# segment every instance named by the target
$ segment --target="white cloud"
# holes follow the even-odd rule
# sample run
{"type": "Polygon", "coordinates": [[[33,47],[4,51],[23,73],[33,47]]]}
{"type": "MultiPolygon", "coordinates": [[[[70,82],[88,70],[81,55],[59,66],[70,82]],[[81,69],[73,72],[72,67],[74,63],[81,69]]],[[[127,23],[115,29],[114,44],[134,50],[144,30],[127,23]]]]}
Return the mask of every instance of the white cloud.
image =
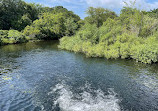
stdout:
{"type": "MultiPolygon", "coordinates": [[[[123,7],[124,5],[125,7],[124,1],[128,3],[129,4],[131,3],[128,1],[135,1],[135,0],[43,0],[47,3],[44,4],[50,4],[51,2],[52,6],[54,4],[60,4],[58,5],[65,3],[70,4],[74,6],[77,5],[75,6],[80,6],[85,7],[87,4],[87,7],[91,6],[96,7],[102,7],[107,8],[113,10],[119,9],[123,7]]],[[[136,7],[144,10],[148,10],[156,8],[158,8],[158,1],[156,2],[147,2],[147,0],[136,0],[136,3],[135,5],[136,7]]]]}
{"type": "MultiPolygon", "coordinates": [[[[69,10],[71,10],[75,12],[77,14],[81,16],[81,18],[84,18],[86,15],[84,11],[89,7],[91,6],[96,7],[102,7],[107,8],[116,12],[117,13],[119,13],[121,8],[125,5],[123,1],[127,2],[129,5],[129,1],[135,1],[133,0],[40,0],[37,2],[36,3],[44,4],[42,5],[51,7],[58,6],[63,6],[69,10]]],[[[136,4],[135,6],[140,9],[146,10],[147,11],[158,8],[158,0],[155,0],[155,2],[151,2],[150,0],[136,0],[136,4]]],[[[38,1],[36,0],[31,0],[34,1],[38,1]]]]}
{"type": "Polygon", "coordinates": [[[158,2],[154,2],[150,3],[145,0],[137,0],[136,5],[136,7],[141,8],[139,9],[148,10],[146,11],[151,10],[157,8],[158,8],[158,2]]]}
{"type": "Polygon", "coordinates": [[[90,6],[99,7],[103,7],[112,9],[117,8],[121,8],[122,6],[122,0],[86,0],[87,4],[90,6]]]}
{"type": "Polygon", "coordinates": [[[45,0],[46,2],[53,3],[62,3],[60,4],[64,3],[68,3],[78,5],[82,4],[80,3],[85,3],[86,0],[45,0]]]}
{"type": "MultiPolygon", "coordinates": [[[[130,3],[130,1],[134,2],[135,0],[85,0],[88,5],[89,6],[98,7],[102,7],[110,9],[114,9],[123,8],[121,7],[126,6],[124,2],[124,1],[128,3],[129,5],[130,3]]],[[[151,3],[146,1],[148,0],[136,0],[136,3],[135,6],[140,9],[147,10],[158,8],[158,2],[153,2],[151,3]]]]}

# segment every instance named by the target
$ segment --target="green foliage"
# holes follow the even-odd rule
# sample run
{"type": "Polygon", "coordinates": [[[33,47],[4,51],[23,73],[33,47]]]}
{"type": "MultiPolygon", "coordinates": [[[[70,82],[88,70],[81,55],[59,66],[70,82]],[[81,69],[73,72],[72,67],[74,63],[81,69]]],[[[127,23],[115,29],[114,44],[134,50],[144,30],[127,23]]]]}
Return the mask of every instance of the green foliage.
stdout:
{"type": "Polygon", "coordinates": [[[98,28],[99,27],[102,26],[103,22],[105,22],[107,18],[114,18],[118,16],[114,13],[116,12],[113,12],[107,9],[101,8],[97,8],[89,7],[87,11],[86,12],[89,16],[85,18],[85,21],[91,24],[96,24],[98,28]]]}
{"type": "Polygon", "coordinates": [[[157,44],[158,42],[157,38],[155,36],[151,36],[145,40],[145,43],[138,46],[134,57],[137,61],[140,61],[144,63],[154,63],[158,61],[158,44],[157,44]]]}
{"type": "Polygon", "coordinates": [[[14,25],[15,28],[13,29],[23,30],[27,25],[31,25],[32,21],[29,17],[30,16],[26,14],[22,16],[20,20],[17,21],[14,25]]]}
{"type": "Polygon", "coordinates": [[[78,28],[79,27],[77,23],[76,24],[73,18],[69,18],[65,21],[64,26],[65,24],[65,35],[67,36],[71,36],[75,33],[78,28]]]}
{"type": "Polygon", "coordinates": [[[78,23],[78,28],[80,28],[85,25],[85,21],[81,19],[82,20],[80,20],[76,23],[78,23]]]}
{"type": "Polygon", "coordinates": [[[55,8],[43,7],[40,5],[27,3],[21,0],[0,0],[0,30],[0,45],[8,44],[21,43],[29,41],[27,40],[47,39],[45,40],[53,39],[57,39],[61,38],[59,48],[68,50],[72,51],[85,53],[89,57],[105,57],[108,59],[115,59],[119,58],[126,59],[131,59],[131,58],[144,63],[149,63],[147,64],[158,62],[158,19],[157,12],[158,14],[158,9],[155,9],[148,12],[142,11],[132,7],[134,6],[134,2],[130,7],[124,7],[121,11],[120,15],[118,16],[113,12],[109,10],[102,8],[95,8],[91,7],[85,12],[89,15],[82,21],[79,16],[61,6],[53,7],[55,8]]]}
{"type": "Polygon", "coordinates": [[[20,32],[16,30],[9,30],[8,35],[8,37],[11,41],[11,38],[14,42],[15,43],[23,43],[27,41],[26,38],[23,33],[20,32]]]}
{"type": "Polygon", "coordinates": [[[147,12],[144,11],[145,16],[146,15],[150,15],[148,16],[158,19],[158,9],[153,9],[155,10],[151,10],[147,12]]]}
{"type": "Polygon", "coordinates": [[[90,16],[88,16],[89,20],[93,21],[90,25],[87,21],[85,24],[76,34],[75,36],[69,37],[63,37],[60,41],[60,43],[59,48],[77,52],[81,52],[85,53],[88,57],[105,57],[108,59],[113,59],[111,58],[118,59],[116,58],[129,59],[134,59],[137,61],[150,64],[156,62],[158,62],[158,31],[157,33],[158,27],[158,19],[155,18],[148,15],[141,11],[136,9],[137,8],[124,7],[121,12],[120,16],[118,17],[111,18],[111,17],[104,18],[104,23],[98,28],[97,24],[91,19],[97,17],[95,10],[92,7],[90,11],[89,10],[90,16]]]}
{"type": "MultiPolygon", "coordinates": [[[[40,15],[40,18],[34,21],[31,25],[26,27],[23,32],[26,36],[28,36],[33,39],[57,39],[62,37],[66,35],[66,36],[70,36],[74,34],[79,27],[78,22],[77,20],[76,22],[76,18],[72,18],[71,15],[73,13],[70,13],[71,16],[68,17],[65,13],[69,13],[68,10],[67,12],[61,13],[62,12],[56,13],[58,12],[54,13],[46,12],[40,15]]],[[[75,14],[74,15],[75,17],[75,14]]]]}
{"type": "Polygon", "coordinates": [[[40,19],[34,21],[32,25],[31,26],[27,26],[24,31],[24,34],[31,37],[38,39],[48,39],[61,37],[63,34],[64,28],[65,30],[64,23],[64,19],[61,13],[55,14],[47,13],[43,13],[40,18],[40,19]]]}
{"type": "Polygon", "coordinates": [[[41,11],[42,13],[42,9],[41,5],[29,3],[27,3],[21,0],[1,0],[0,3],[0,29],[5,30],[13,29],[21,31],[22,30],[28,25],[30,25],[32,22],[33,21],[38,18],[38,14],[39,15],[41,11]]]}
{"type": "Polygon", "coordinates": [[[8,30],[10,31],[4,30],[0,30],[0,45],[6,44],[10,44],[21,43],[27,42],[27,39],[29,39],[20,32],[16,30],[8,30]]]}
{"type": "Polygon", "coordinates": [[[68,10],[62,6],[57,6],[52,8],[48,7],[42,7],[41,5],[32,3],[27,3],[22,0],[1,0],[0,3],[0,30],[10,30],[4,38],[1,33],[0,40],[0,44],[16,43],[20,43],[25,41],[25,39],[29,40],[46,39],[58,39],[64,36],[71,36],[76,33],[77,30],[82,27],[83,21],[81,21],[79,16],[68,10]],[[18,32],[19,31],[23,32],[22,33],[18,32]],[[16,35],[13,37],[14,33],[16,35]],[[19,30],[18,31],[14,31],[17,30],[19,30]]]}
{"type": "Polygon", "coordinates": [[[8,31],[6,30],[0,30],[0,45],[1,45],[5,44],[3,42],[3,38],[6,38],[8,35],[8,31]]]}

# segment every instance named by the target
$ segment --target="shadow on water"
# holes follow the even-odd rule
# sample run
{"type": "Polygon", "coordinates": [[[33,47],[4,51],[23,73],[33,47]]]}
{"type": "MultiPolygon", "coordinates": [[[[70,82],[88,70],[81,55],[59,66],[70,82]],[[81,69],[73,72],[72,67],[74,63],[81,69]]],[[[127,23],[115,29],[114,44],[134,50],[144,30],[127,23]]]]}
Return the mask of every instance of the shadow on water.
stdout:
{"type": "Polygon", "coordinates": [[[16,110],[33,111],[38,111],[42,110],[51,111],[49,110],[58,111],[114,111],[126,110],[139,111],[158,111],[158,64],[148,65],[138,63],[133,60],[123,60],[119,59],[115,60],[107,60],[103,58],[88,58],[84,55],[80,53],[75,53],[67,51],[57,49],[58,41],[40,41],[38,42],[32,42],[23,44],[9,45],[0,47],[0,94],[0,109],[12,111],[16,110]]]}

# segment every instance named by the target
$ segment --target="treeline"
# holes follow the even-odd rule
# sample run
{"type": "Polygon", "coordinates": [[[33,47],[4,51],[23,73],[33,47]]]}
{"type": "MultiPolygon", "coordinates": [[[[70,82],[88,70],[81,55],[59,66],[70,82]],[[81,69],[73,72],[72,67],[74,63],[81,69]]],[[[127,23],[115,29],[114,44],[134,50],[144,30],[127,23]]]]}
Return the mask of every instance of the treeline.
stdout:
{"type": "Polygon", "coordinates": [[[0,0],[0,45],[8,44],[21,43],[26,42],[30,40],[41,40],[60,39],[60,43],[59,48],[68,50],[72,51],[85,53],[89,57],[104,57],[108,59],[116,58],[129,59],[134,59],[141,62],[146,63],[153,63],[158,62],[158,8],[147,12],[139,10],[135,8],[129,7],[124,7],[121,11],[120,15],[115,14],[115,12],[102,8],[95,8],[91,7],[85,12],[89,15],[82,21],[79,16],[61,6],[53,7],[52,8],[39,5],[40,4],[27,3],[21,0],[0,0]]]}
{"type": "Polygon", "coordinates": [[[87,14],[90,15],[84,19],[85,24],[74,36],[70,37],[64,37],[60,39],[60,43],[59,48],[68,50],[72,51],[85,53],[88,57],[104,57],[108,59],[115,59],[119,58],[126,59],[134,59],[138,61],[145,63],[149,63],[147,64],[158,62],[158,9],[152,10],[148,12],[142,11],[135,8],[128,7],[124,7],[121,11],[120,15],[118,16],[113,12],[106,9],[100,8],[95,8],[91,7],[87,10],[87,14]]]}
{"type": "Polygon", "coordinates": [[[69,11],[65,8],[61,6],[53,7],[54,8],[47,7],[43,7],[42,5],[31,3],[27,3],[21,0],[0,0],[0,45],[13,43],[17,43],[26,42],[30,40],[53,39],[58,39],[64,36],[72,36],[81,26],[83,24],[79,16],[75,14],[71,11],[69,11]]]}

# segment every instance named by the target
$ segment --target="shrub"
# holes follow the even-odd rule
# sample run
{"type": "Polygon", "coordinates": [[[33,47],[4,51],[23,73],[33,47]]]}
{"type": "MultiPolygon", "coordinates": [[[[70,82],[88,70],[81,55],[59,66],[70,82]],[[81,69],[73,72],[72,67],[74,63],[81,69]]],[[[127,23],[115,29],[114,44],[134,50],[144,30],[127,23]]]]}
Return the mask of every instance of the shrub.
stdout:
{"type": "Polygon", "coordinates": [[[1,45],[5,44],[3,43],[3,39],[7,37],[8,35],[8,31],[6,30],[0,30],[0,45],[1,45]]]}
{"type": "Polygon", "coordinates": [[[157,37],[158,31],[157,33],[158,27],[158,21],[156,18],[152,18],[147,15],[143,15],[143,13],[139,10],[126,7],[121,11],[121,13],[119,17],[111,18],[109,18],[104,22],[102,26],[98,28],[95,24],[91,24],[87,23],[77,32],[75,36],[71,37],[65,37],[61,39],[59,47],[61,47],[65,49],[77,52],[81,52],[85,53],[88,57],[105,57],[108,59],[113,58],[117,59],[118,58],[126,59],[127,58],[132,58],[144,63],[148,63],[149,64],[158,61],[158,35],[157,37]]]}
{"type": "Polygon", "coordinates": [[[23,36],[25,35],[20,32],[16,30],[8,30],[10,31],[4,30],[0,30],[0,43],[1,45],[6,44],[22,43],[29,41],[26,39],[30,39],[28,38],[25,36],[23,36]]]}

